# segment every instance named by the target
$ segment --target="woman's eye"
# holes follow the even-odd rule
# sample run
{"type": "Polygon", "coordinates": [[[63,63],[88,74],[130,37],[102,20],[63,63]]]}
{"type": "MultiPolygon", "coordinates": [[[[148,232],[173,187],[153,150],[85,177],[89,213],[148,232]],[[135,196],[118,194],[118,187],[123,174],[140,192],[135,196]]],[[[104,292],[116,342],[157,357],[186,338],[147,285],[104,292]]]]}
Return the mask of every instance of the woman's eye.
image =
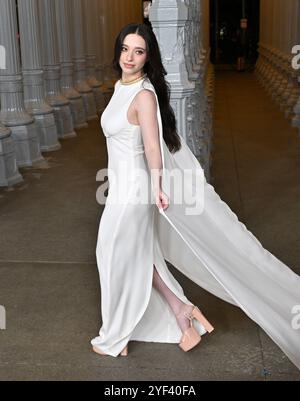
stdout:
{"type": "MultiPolygon", "coordinates": [[[[142,55],[144,52],[140,50],[137,50],[136,53],[140,55],[142,55]]],[[[128,50],[124,47],[122,47],[121,49],[122,51],[126,51],[128,50]]]]}

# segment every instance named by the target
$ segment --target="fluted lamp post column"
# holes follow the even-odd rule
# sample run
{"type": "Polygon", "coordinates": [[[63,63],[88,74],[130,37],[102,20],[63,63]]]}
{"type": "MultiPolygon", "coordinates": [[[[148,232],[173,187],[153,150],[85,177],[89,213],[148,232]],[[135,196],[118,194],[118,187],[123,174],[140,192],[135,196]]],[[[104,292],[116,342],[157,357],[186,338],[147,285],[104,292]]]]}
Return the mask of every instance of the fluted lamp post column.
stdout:
{"type": "MultiPolygon", "coordinates": [[[[300,93],[300,86],[297,80],[298,76],[298,72],[294,68],[290,62],[291,72],[291,90],[286,103],[286,107],[285,116],[288,118],[293,118],[293,111],[294,107],[297,103],[300,93]]],[[[291,40],[288,52],[291,54],[293,46],[297,43],[297,33],[299,21],[298,19],[300,15],[298,15],[299,5],[298,0],[292,0],[292,7],[291,11],[292,15],[291,28],[291,40]]]]}
{"type": "MultiPolygon", "coordinates": [[[[300,96],[298,100],[298,101],[295,106],[294,105],[293,111],[295,114],[292,120],[292,126],[294,127],[298,127],[299,131],[299,137],[300,135],[300,96]]],[[[300,85],[300,73],[298,76],[298,85],[300,85]]]]}
{"type": "Polygon", "coordinates": [[[0,187],[9,186],[13,185],[22,181],[23,179],[18,170],[15,150],[15,146],[14,141],[11,135],[11,130],[0,123],[0,187]]]}
{"type": "MultiPolygon", "coordinates": [[[[98,79],[101,84],[101,91],[103,98],[103,109],[99,112],[102,113],[109,100],[109,94],[106,89],[104,85],[104,46],[105,48],[103,33],[103,20],[104,16],[102,11],[103,7],[102,1],[94,0],[96,4],[96,34],[97,38],[96,42],[96,75],[98,79]]],[[[120,14],[122,13],[121,6],[124,2],[121,2],[120,7],[120,14]]]]}
{"type": "Polygon", "coordinates": [[[88,85],[87,78],[85,53],[84,27],[83,20],[83,13],[82,0],[72,0],[72,17],[73,27],[72,31],[73,39],[73,51],[74,73],[74,81],[75,87],[79,92],[83,98],[84,102],[87,119],[88,121],[98,119],[95,100],[92,88],[88,85]]]}
{"type": "Polygon", "coordinates": [[[289,104],[289,101],[292,95],[294,88],[294,72],[291,63],[292,54],[291,56],[292,40],[293,12],[293,4],[292,0],[288,1],[286,4],[286,8],[285,21],[284,26],[286,27],[284,30],[285,34],[283,39],[284,55],[284,71],[285,77],[282,82],[282,85],[280,89],[280,108],[285,111],[286,118],[290,114],[291,108],[289,104]]]}
{"type": "MultiPolygon", "coordinates": [[[[24,181],[18,170],[15,150],[15,146],[14,141],[11,135],[11,130],[0,123],[0,187],[13,185],[19,182],[24,181]]],[[[4,46],[0,44],[0,69],[6,70],[6,50],[4,46]]]]}
{"type": "MultiPolygon", "coordinates": [[[[98,17],[99,27],[101,39],[100,43],[101,47],[101,52],[102,60],[101,58],[102,74],[102,91],[105,100],[105,104],[107,104],[111,97],[111,90],[108,85],[109,79],[109,70],[110,72],[109,63],[109,57],[108,53],[109,51],[108,46],[109,48],[108,37],[108,18],[106,10],[107,10],[107,0],[102,0],[98,2],[98,17]]],[[[123,4],[126,0],[122,1],[121,12],[124,6],[123,4]]]]}
{"type": "Polygon", "coordinates": [[[84,25],[86,33],[86,45],[87,79],[88,83],[92,89],[94,94],[97,110],[98,113],[104,109],[104,97],[101,91],[101,84],[96,77],[96,41],[100,39],[97,35],[96,23],[97,13],[97,5],[95,0],[84,0],[84,11],[85,18],[84,25]]]}
{"type": "Polygon", "coordinates": [[[55,13],[55,4],[53,1],[43,0],[38,0],[39,9],[40,25],[42,36],[43,60],[44,67],[45,85],[46,100],[54,109],[55,118],[58,131],[59,138],[66,138],[76,136],[70,107],[70,101],[62,95],[60,88],[60,68],[58,51],[57,32],[55,13]]]}
{"type": "Polygon", "coordinates": [[[101,23],[102,25],[101,16],[101,2],[97,0],[94,0],[96,4],[96,42],[95,40],[96,48],[96,76],[102,87],[103,83],[103,38],[101,32],[101,23]]]}
{"type": "Polygon", "coordinates": [[[71,35],[71,4],[72,0],[55,0],[56,15],[58,34],[59,54],[61,69],[61,91],[64,96],[69,99],[75,129],[79,129],[88,127],[88,124],[86,120],[86,115],[83,98],[79,92],[75,89],[73,80],[74,68],[74,64],[72,60],[71,35]]]}
{"type": "Polygon", "coordinates": [[[195,84],[189,80],[185,59],[184,48],[186,40],[185,35],[185,25],[188,18],[188,9],[185,3],[174,0],[153,0],[149,12],[149,18],[155,34],[159,42],[164,66],[167,72],[167,81],[172,85],[171,98],[171,103],[176,116],[178,126],[178,130],[185,139],[192,150],[196,154],[200,153],[197,146],[193,124],[193,108],[191,102],[191,97],[195,90],[195,84]]]}
{"type": "MultiPolygon", "coordinates": [[[[297,21],[296,26],[293,33],[293,45],[300,45],[300,26],[299,22],[300,18],[300,7],[299,2],[296,2],[296,4],[294,4],[294,14],[296,14],[297,15],[296,20],[297,21]]],[[[299,129],[299,136],[300,134],[300,97],[298,97],[298,101],[296,103],[293,109],[294,117],[293,115],[292,122],[292,126],[299,129]]],[[[298,81],[298,88],[299,92],[300,92],[300,69],[296,69],[296,73],[298,81]]],[[[297,95],[299,96],[300,93],[298,93],[297,95]]],[[[298,61],[297,65],[298,63],[299,65],[299,59],[298,61]]]]}
{"type": "Polygon", "coordinates": [[[112,54],[111,50],[112,45],[111,28],[111,24],[110,22],[112,13],[111,6],[111,2],[108,0],[102,0],[102,12],[103,17],[102,21],[103,23],[102,27],[103,31],[104,47],[104,78],[105,92],[105,96],[110,98],[112,94],[113,87],[112,70],[111,66],[112,54]]]}
{"type": "Polygon", "coordinates": [[[11,129],[13,139],[14,139],[18,167],[30,166],[44,160],[41,154],[39,140],[38,129],[33,117],[27,113],[25,109],[23,91],[23,83],[21,71],[19,52],[19,48],[17,40],[17,19],[16,4],[15,0],[0,0],[0,43],[6,50],[6,68],[0,71],[0,91],[1,103],[0,120],[3,124],[11,129]]]}
{"type": "Polygon", "coordinates": [[[45,102],[44,95],[44,88],[42,60],[40,45],[40,34],[38,20],[38,10],[36,0],[18,0],[18,7],[22,61],[23,81],[25,106],[28,112],[34,115],[36,121],[39,129],[39,134],[40,146],[42,151],[52,151],[60,149],[61,145],[58,141],[58,137],[53,108],[45,102]]]}

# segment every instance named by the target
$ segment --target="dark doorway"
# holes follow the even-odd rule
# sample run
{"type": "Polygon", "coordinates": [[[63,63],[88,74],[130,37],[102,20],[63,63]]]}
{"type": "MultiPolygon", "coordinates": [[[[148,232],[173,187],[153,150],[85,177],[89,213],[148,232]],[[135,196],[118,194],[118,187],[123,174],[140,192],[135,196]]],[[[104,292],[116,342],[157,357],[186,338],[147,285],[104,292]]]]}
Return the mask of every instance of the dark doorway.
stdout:
{"type": "Polygon", "coordinates": [[[257,49],[259,38],[259,12],[260,0],[210,0],[210,34],[211,56],[211,62],[220,67],[228,67],[242,70],[253,67],[258,57],[257,49]]]}

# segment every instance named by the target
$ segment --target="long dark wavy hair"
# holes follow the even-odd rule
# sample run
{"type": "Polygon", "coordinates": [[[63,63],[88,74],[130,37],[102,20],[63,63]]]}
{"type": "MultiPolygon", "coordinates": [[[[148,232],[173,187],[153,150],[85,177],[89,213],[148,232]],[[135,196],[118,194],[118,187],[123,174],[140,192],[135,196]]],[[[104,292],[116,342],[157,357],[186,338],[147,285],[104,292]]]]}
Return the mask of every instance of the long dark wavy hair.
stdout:
{"type": "Polygon", "coordinates": [[[154,87],[157,95],[161,114],[163,131],[163,137],[171,153],[174,153],[181,148],[181,142],[177,131],[175,114],[170,104],[170,84],[165,80],[165,76],[167,73],[163,65],[159,46],[156,37],[151,28],[151,27],[145,24],[131,23],[122,28],[116,39],[115,43],[113,63],[113,67],[117,72],[120,79],[122,76],[122,70],[119,63],[122,47],[125,37],[129,34],[138,34],[145,40],[147,56],[143,69],[149,79],[154,87]]]}

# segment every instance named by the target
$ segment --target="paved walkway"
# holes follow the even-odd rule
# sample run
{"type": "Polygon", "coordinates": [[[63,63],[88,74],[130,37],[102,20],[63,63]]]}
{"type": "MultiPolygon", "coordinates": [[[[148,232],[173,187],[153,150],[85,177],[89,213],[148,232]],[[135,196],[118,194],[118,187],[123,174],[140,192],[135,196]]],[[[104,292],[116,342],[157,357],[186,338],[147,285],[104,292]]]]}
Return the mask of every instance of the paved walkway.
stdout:
{"type": "MultiPolygon", "coordinates": [[[[88,341],[98,333],[100,321],[100,298],[98,273],[95,258],[96,237],[102,208],[96,201],[96,190],[100,184],[95,179],[97,171],[107,165],[105,142],[96,121],[87,129],[79,131],[77,138],[62,141],[62,150],[44,154],[48,165],[38,169],[21,169],[25,181],[11,189],[0,189],[0,305],[5,305],[7,316],[7,329],[0,331],[0,380],[215,380],[300,380],[300,373],[270,339],[241,310],[208,294],[171,267],[171,271],[180,282],[189,298],[203,308],[215,326],[215,331],[209,336],[204,336],[201,345],[188,353],[184,353],[174,344],[131,342],[128,358],[100,357],[92,352],[88,341]]],[[[292,128],[258,85],[253,75],[249,73],[220,72],[217,76],[213,165],[213,184],[216,190],[265,247],[300,274],[300,141],[297,131],[292,128]]]]}

